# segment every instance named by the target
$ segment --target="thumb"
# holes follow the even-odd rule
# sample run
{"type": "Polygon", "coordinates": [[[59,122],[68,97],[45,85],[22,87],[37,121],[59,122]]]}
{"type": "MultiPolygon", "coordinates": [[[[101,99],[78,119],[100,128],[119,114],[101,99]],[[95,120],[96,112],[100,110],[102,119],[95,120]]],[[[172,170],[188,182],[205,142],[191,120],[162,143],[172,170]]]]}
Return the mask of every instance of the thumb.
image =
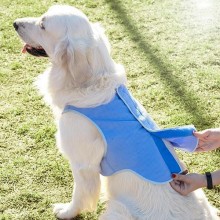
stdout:
{"type": "Polygon", "coordinates": [[[203,133],[195,131],[194,133],[193,131],[193,135],[198,138],[199,138],[203,137],[203,133]]]}
{"type": "Polygon", "coordinates": [[[198,138],[199,139],[203,139],[209,136],[210,132],[209,130],[203,130],[205,131],[197,132],[198,131],[193,132],[194,136],[198,138]]]}

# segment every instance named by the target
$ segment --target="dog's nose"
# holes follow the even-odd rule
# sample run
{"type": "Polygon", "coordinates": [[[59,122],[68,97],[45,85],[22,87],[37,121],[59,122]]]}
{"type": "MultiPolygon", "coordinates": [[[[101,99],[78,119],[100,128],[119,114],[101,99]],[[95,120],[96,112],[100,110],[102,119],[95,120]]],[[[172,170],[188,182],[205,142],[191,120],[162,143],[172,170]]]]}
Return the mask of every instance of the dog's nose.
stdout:
{"type": "Polygon", "coordinates": [[[19,26],[18,25],[15,21],[13,24],[13,25],[16,31],[17,31],[19,26]]]}

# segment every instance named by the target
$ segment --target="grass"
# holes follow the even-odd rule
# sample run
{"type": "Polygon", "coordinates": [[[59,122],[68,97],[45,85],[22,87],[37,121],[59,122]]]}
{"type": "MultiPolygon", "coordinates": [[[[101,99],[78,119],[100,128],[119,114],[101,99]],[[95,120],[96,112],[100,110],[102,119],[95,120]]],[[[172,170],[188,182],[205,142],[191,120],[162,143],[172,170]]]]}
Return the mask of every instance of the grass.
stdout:
{"type": "MultiPolygon", "coordinates": [[[[87,0],[48,1],[18,0],[14,1],[2,0],[0,10],[0,80],[1,84],[0,103],[0,124],[1,128],[0,141],[0,220],[40,220],[46,220],[55,219],[51,209],[51,204],[58,202],[68,202],[71,196],[72,186],[72,178],[68,163],[60,154],[55,146],[54,135],[56,130],[50,110],[44,104],[33,85],[34,78],[45,69],[48,64],[48,59],[38,59],[28,55],[21,55],[21,43],[12,26],[14,19],[27,16],[38,16],[45,12],[51,4],[62,3],[73,5],[84,11],[93,22],[100,22],[105,28],[112,46],[112,55],[115,60],[125,66],[128,77],[128,86],[160,126],[167,127],[189,124],[194,124],[198,130],[220,126],[220,46],[219,42],[220,26],[220,2],[216,0],[188,0],[184,1],[176,0],[134,0],[117,1],[113,0],[101,0],[97,1],[87,0]]],[[[220,168],[220,150],[208,153],[192,154],[178,152],[179,156],[186,164],[191,172],[198,172],[213,171],[220,168]]],[[[211,191],[204,190],[211,203],[220,209],[220,186],[211,191]]],[[[96,220],[104,205],[100,203],[96,213],[83,214],[75,219],[83,219],[96,220]]]]}

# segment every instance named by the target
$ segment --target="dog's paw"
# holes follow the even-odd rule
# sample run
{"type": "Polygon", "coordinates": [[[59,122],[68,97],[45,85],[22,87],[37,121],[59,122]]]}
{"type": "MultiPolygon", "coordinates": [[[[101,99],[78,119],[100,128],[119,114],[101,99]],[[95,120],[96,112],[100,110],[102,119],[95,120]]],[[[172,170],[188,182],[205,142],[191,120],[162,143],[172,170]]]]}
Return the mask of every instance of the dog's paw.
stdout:
{"type": "Polygon", "coordinates": [[[64,203],[60,203],[58,204],[54,204],[53,207],[53,211],[56,216],[58,219],[62,219],[69,220],[75,217],[76,216],[78,215],[77,210],[75,210],[73,206],[69,203],[63,204],[64,203]]]}

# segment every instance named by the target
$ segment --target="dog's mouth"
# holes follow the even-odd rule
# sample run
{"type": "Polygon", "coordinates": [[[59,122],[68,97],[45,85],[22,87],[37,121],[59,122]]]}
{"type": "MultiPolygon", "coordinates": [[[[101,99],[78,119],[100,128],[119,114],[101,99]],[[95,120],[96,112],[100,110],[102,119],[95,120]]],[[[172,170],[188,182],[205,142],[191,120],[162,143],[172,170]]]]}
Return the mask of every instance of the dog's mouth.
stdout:
{"type": "Polygon", "coordinates": [[[26,44],[23,46],[22,53],[26,53],[27,52],[30,54],[34,56],[41,57],[48,57],[48,56],[46,52],[43,47],[39,46],[38,47],[34,47],[28,44],[26,44]]]}

